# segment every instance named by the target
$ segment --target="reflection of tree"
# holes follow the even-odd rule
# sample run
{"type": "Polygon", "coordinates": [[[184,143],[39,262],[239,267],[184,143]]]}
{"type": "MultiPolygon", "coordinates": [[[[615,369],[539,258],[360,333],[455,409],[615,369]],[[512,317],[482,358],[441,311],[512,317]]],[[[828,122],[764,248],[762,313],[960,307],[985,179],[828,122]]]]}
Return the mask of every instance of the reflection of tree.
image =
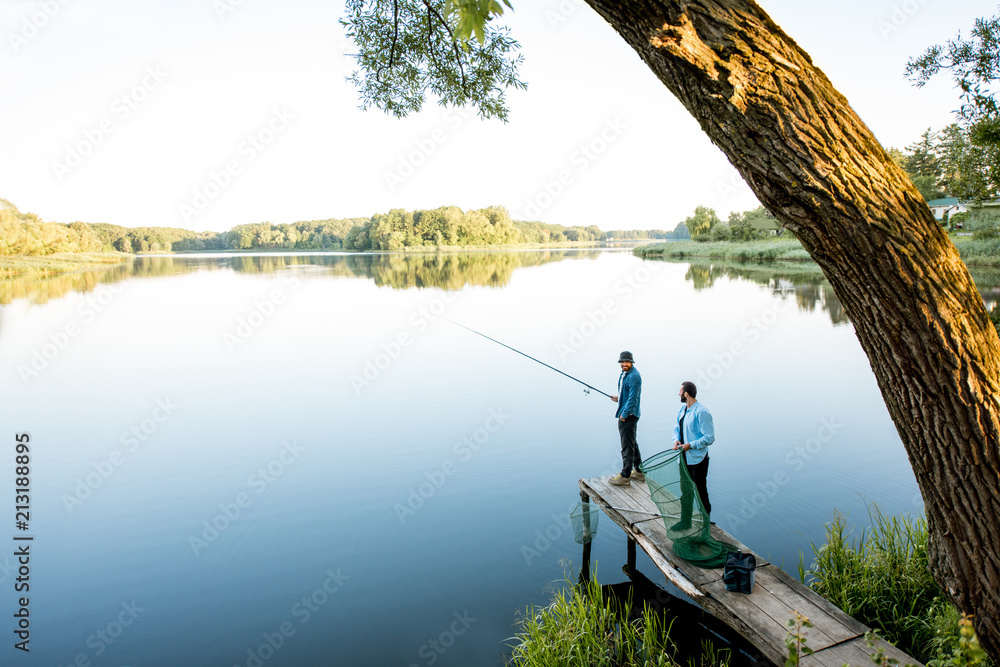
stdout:
{"type": "Polygon", "coordinates": [[[396,254],[367,256],[370,262],[367,268],[377,285],[402,289],[414,287],[435,287],[453,290],[469,285],[500,287],[508,283],[515,269],[563,260],[569,257],[597,257],[598,251],[577,251],[571,255],[564,251],[543,251],[539,252],[494,252],[442,253],[407,255],[396,254]]]}
{"type": "Polygon", "coordinates": [[[24,276],[0,280],[0,304],[8,304],[17,299],[26,299],[34,303],[44,303],[52,299],[60,298],[71,291],[90,292],[100,284],[117,282],[131,276],[133,271],[127,262],[112,267],[67,274],[59,274],[51,276],[24,276]]]}
{"type": "Polygon", "coordinates": [[[717,274],[713,273],[711,265],[701,265],[691,264],[685,276],[685,280],[690,280],[695,290],[711,288],[714,283],[714,279],[717,274]]]}
{"type": "MultiPolygon", "coordinates": [[[[817,265],[810,262],[794,262],[746,263],[706,260],[700,261],[684,260],[690,263],[684,279],[691,281],[695,290],[711,288],[718,277],[748,280],[769,289],[776,295],[794,298],[800,310],[810,312],[818,309],[827,312],[833,324],[837,325],[850,322],[839,299],[817,265]]],[[[1000,268],[974,268],[969,270],[989,309],[992,303],[1000,302],[1000,268]]]]}
{"type": "Polygon", "coordinates": [[[71,291],[90,292],[99,284],[116,282],[130,278],[147,278],[171,276],[201,271],[226,270],[254,274],[270,274],[296,267],[316,267],[303,275],[351,277],[373,279],[377,285],[400,289],[429,287],[460,289],[467,285],[506,286],[516,268],[535,266],[570,258],[596,258],[600,250],[545,250],[534,252],[477,252],[394,254],[369,254],[349,253],[334,255],[255,254],[251,255],[217,256],[193,255],[138,257],[130,264],[122,264],[109,268],[47,277],[17,278],[0,281],[0,304],[6,304],[16,299],[27,299],[37,304],[63,296],[71,291]]]}
{"type": "Polygon", "coordinates": [[[818,310],[827,312],[833,324],[838,325],[849,321],[838,298],[818,267],[811,263],[792,264],[788,263],[747,263],[707,261],[690,263],[685,279],[691,280],[695,289],[711,288],[717,277],[747,280],[767,288],[777,296],[794,299],[800,310],[808,312],[818,310]]]}

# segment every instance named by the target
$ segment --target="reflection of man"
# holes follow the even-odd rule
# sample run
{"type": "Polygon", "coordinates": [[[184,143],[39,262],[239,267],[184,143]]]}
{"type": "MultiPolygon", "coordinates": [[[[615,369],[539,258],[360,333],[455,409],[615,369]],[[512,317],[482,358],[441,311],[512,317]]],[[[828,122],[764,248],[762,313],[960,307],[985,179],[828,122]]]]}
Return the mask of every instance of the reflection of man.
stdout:
{"type": "Polygon", "coordinates": [[[636,439],[636,431],[640,413],[641,378],[639,372],[634,368],[633,357],[629,351],[622,351],[619,361],[622,372],[619,379],[619,394],[611,397],[613,401],[619,404],[616,413],[620,438],[623,465],[621,473],[616,475],[610,480],[611,485],[630,486],[630,477],[643,483],[644,477],[638,469],[641,459],[636,439]]]}
{"type": "MultiPolygon", "coordinates": [[[[673,430],[674,440],[673,450],[681,449],[684,453],[684,460],[690,476],[696,487],[706,514],[710,514],[711,506],[707,489],[707,475],[709,464],[707,449],[715,440],[714,422],[709,410],[696,400],[697,389],[693,382],[684,381],[679,391],[680,401],[685,404],[679,411],[676,425],[673,430]]],[[[690,527],[693,500],[691,494],[682,492],[681,520],[671,529],[685,529],[690,527]]]]}

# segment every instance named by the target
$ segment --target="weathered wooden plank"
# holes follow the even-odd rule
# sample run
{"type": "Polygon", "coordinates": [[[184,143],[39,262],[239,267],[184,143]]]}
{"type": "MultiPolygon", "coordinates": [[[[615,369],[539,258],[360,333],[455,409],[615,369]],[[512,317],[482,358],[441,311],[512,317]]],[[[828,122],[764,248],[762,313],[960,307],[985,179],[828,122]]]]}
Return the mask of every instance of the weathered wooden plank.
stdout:
{"type": "Polygon", "coordinates": [[[665,558],[655,544],[651,544],[648,537],[640,533],[634,533],[633,538],[642,547],[657,566],[671,582],[696,602],[701,602],[705,595],[695,585],[673,566],[671,562],[665,558]]]}
{"type": "MultiPolygon", "coordinates": [[[[659,512],[645,485],[616,486],[608,483],[609,477],[579,480],[580,488],[632,539],[642,547],[665,576],[700,605],[746,638],[775,663],[782,664],[787,656],[784,640],[787,636],[787,622],[797,611],[807,616],[814,627],[807,629],[807,644],[816,651],[802,663],[816,667],[841,667],[845,662],[860,667],[870,663],[871,648],[866,645],[863,636],[868,628],[778,568],[718,527],[712,526],[712,535],[715,539],[733,544],[757,558],[756,587],[751,595],[727,592],[722,581],[723,568],[700,568],[676,556],[672,550],[673,543],[662,520],[644,513],[659,512]]],[[[888,654],[904,664],[919,665],[916,661],[893,647],[886,645],[888,654]]]]}
{"type": "MultiPolygon", "coordinates": [[[[804,667],[841,667],[845,664],[855,667],[864,667],[872,664],[871,656],[876,650],[868,646],[863,636],[852,640],[823,649],[803,658],[800,663],[804,667]]],[[[908,665],[923,667],[921,663],[894,647],[885,642],[879,642],[885,648],[887,657],[896,659],[901,667],[908,665]]],[[[807,645],[812,647],[809,633],[812,629],[807,629],[806,640],[807,645]]]]}
{"type": "MultiPolygon", "coordinates": [[[[852,637],[864,635],[869,629],[866,625],[857,620],[821,596],[810,588],[778,568],[774,568],[771,573],[784,584],[784,588],[777,589],[779,595],[795,596],[807,600],[807,605],[797,607],[799,611],[811,619],[823,616],[831,619],[835,619],[844,627],[843,636],[834,637],[840,642],[852,637]]],[[[832,635],[831,630],[827,630],[828,634],[832,635]]]]}
{"type": "MultiPolygon", "coordinates": [[[[776,568],[770,565],[757,569],[755,586],[751,595],[725,591],[722,581],[709,586],[705,589],[717,598],[724,599],[740,613],[748,613],[760,624],[769,626],[768,633],[782,642],[787,633],[787,621],[794,616],[796,610],[803,611],[794,604],[789,604],[789,597],[795,602],[805,602],[793,596],[775,594],[784,588],[785,584],[776,578],[773,573],[776,568]]],[[[810,617],[815,626],[810,630],[812,647],[816,649],[832,645],[856,635],[845,635],[842,631],[842,626],[834,623],[837,637],[832,636],[827,630],[828,624],[824,615],[816,618],[810,617]]]]}

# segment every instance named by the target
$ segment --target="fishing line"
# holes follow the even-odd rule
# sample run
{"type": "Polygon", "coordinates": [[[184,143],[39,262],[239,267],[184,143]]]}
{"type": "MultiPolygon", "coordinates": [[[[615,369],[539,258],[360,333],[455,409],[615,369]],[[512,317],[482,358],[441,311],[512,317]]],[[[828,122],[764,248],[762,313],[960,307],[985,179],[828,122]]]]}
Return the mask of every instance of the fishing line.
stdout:
{"type": "Polygon", "coordinates": [[[499,341],[471,328],[449,319],[442,317],[440,318],[461,327],[471,332],[481,336],[510,350],[522,355],[581,384],[589,389],[584,392],[589,394],[589,390],[593,390],[612,399],[612,396],[558,369],[529,355],[499,341]]]}

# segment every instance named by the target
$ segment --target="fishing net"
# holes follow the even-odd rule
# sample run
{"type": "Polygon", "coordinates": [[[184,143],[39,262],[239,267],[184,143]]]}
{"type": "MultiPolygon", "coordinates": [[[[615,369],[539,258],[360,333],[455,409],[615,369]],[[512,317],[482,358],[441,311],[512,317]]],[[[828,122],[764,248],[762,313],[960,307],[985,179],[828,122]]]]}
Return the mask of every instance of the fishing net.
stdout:
{"type": "Polygon", "coordinates": [[[586,544],[592,541],[594,537],[597,533],[598,521],[600,514],[600,509],[596,503],[589,502],[585,503],[582,502],[577,504],[570,514],[570,517],[576,543],[581,544],[586,544]]]}
{"type": "Polygon", "coordinates": [[[714,539],[710,533],[711,526],[709,514],[704,508],[696,486],[690,476],[681,451],[667,450],[651,457],[639,466],[645,476],[651,497],[663,518],[668,536],[673,542],[672,549],[677,556],[700,567],[711,568],[724,566],[728,551],[738,551],[738,547],[714,539]]]}

